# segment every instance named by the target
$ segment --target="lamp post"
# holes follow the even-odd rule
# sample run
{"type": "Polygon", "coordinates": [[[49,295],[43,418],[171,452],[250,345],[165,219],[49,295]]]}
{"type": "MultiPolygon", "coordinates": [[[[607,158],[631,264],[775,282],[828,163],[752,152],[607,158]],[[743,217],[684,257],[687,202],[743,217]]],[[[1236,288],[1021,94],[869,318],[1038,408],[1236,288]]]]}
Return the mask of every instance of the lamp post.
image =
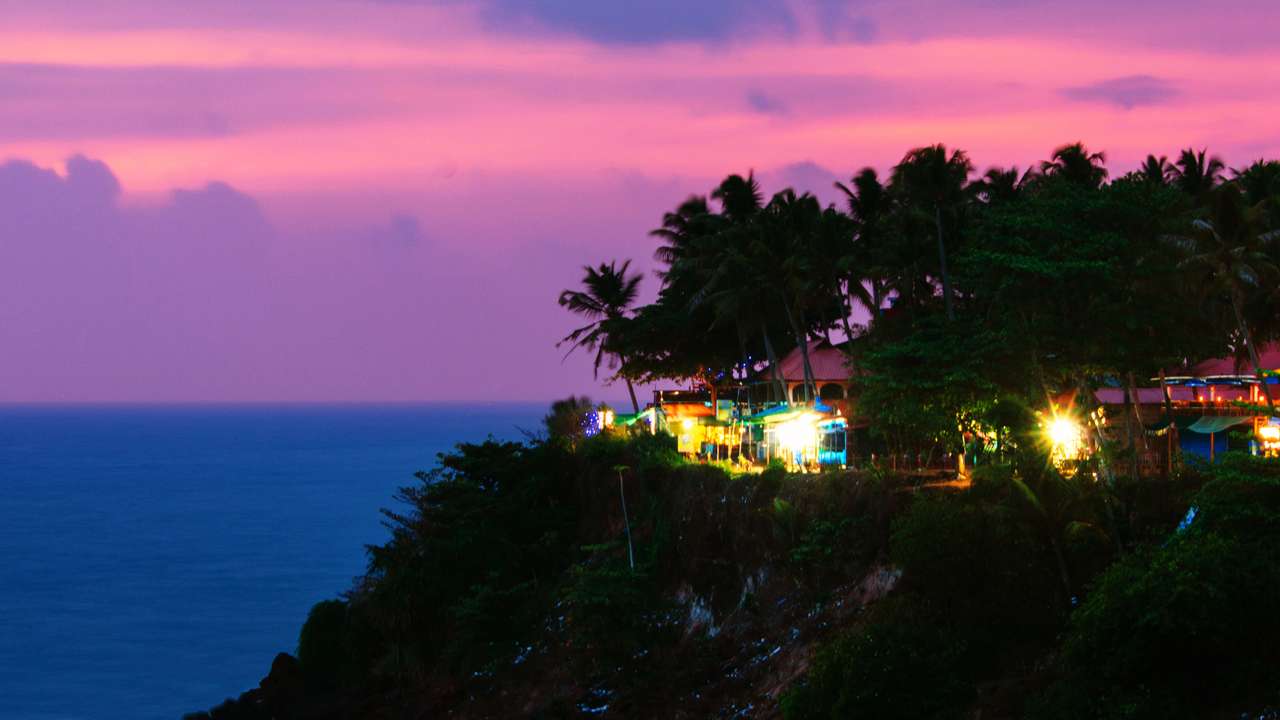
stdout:
{"type": "Polygon", "coordinates": [[[613,468],[618,472],[619,480],[619,487],[622,513],[624,517],[624,524],[627,540],[629,565],[632,572],[634,572],[635,566],[632,539],[628,515],[625,498],[624,479],[623,473],[629,468],[624,465],[618,465],[613,468]]]}

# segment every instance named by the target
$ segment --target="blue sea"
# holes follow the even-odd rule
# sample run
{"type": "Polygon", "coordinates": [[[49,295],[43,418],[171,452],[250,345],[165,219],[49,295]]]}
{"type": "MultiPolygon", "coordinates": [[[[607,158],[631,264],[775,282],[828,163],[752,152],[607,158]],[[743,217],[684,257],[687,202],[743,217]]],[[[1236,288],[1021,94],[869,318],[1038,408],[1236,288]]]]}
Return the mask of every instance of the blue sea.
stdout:
{"type": "Polygon", "coordinates": [[[297,633],[311,605],[347,590],[365,565],[364,546],[387,538],[378,509],[390,506],[396,488],[415,482],[413,472],[434,466],[436,454],[459,442],[495,438],[518,440],[539,427],[543,405],[435,406],[155,407],[0,407],[0,718],[7,720],[174,720],[256,686],[277,652],[296,650],[297,633]]]}

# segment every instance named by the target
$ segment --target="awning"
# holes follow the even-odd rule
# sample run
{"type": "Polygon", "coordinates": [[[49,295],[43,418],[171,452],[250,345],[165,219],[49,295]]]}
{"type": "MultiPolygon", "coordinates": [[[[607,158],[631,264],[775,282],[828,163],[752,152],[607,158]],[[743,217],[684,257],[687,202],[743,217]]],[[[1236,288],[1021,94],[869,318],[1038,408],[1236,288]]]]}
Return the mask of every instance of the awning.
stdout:
{"type": "Polygon", "coordinates": [[[1203,416],[1185,428],[1189,431],[1204,434],[1218,433],[1237,425],[1252,422],[1252,416],[1203,416]]]}

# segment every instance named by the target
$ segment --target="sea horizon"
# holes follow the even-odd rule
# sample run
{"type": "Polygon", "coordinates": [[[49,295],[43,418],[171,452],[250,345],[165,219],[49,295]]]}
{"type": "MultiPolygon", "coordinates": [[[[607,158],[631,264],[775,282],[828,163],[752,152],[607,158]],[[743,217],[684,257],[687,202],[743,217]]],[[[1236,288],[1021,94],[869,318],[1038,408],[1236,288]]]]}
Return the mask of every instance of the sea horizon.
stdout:
{"type": "Polygon", "coordinates": [[[257,685],[277,652],[293,652],[307,611],[315,602],[339,596],[365,568],[365,545],[386,540],[380,509],[393,507],[396,489],[416,482],[414,473],[435,467],[438,454],[466,441],[522,440],[538,430],[545,405],[530,403],[335,404],[0,404],[0,595],[0,631],[8,640],[0,649],[0,716],[31,720],[176,718],[257,685]]]}

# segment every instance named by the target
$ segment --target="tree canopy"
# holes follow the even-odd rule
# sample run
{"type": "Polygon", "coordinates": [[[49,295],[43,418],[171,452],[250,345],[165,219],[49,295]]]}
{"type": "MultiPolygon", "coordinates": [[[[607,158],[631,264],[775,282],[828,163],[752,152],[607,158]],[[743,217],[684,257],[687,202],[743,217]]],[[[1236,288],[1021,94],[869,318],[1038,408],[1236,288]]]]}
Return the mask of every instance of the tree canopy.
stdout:
{"type": "MultiPolygon", "coordinates": [[[[907,151],[885,179],[871,167],[833,185],[844,194],[845,206],[823,205],[815,196],[786,188],[768,196],[751,173],[730,175],[705,195],[691,196],[663,216],[655,231],[658,291],[655,301],[613,316],[607,348],[619,360],[618,376],[637,381],[678,380],[713,388],[741,382],[758,383],[774,400],[787,400],[767,369],[792,350],[835,335],[861,371],[854,380],[862,413],[882,437],[905,450],[951,447],[968,425],[979,424],[993,407],[1043,408],[1048,397],[1151,378],[1161,370],[1233,353],[1258,367],[1256,348],[1280,337],[1280,246],[1280,162],[1262,159],[1234,171],[1205,149],[1186,148],[1173,156],[1152,154],[1135,170],[1116,177],[1107,167],[1105,154],[1077,141],[1060,147],[1034,169],[992,167],[980,173],[966,152],[935,143],[907,151]]],[[[807,397],[813,397],[808,352],[803,352],[807,397]]]]}

